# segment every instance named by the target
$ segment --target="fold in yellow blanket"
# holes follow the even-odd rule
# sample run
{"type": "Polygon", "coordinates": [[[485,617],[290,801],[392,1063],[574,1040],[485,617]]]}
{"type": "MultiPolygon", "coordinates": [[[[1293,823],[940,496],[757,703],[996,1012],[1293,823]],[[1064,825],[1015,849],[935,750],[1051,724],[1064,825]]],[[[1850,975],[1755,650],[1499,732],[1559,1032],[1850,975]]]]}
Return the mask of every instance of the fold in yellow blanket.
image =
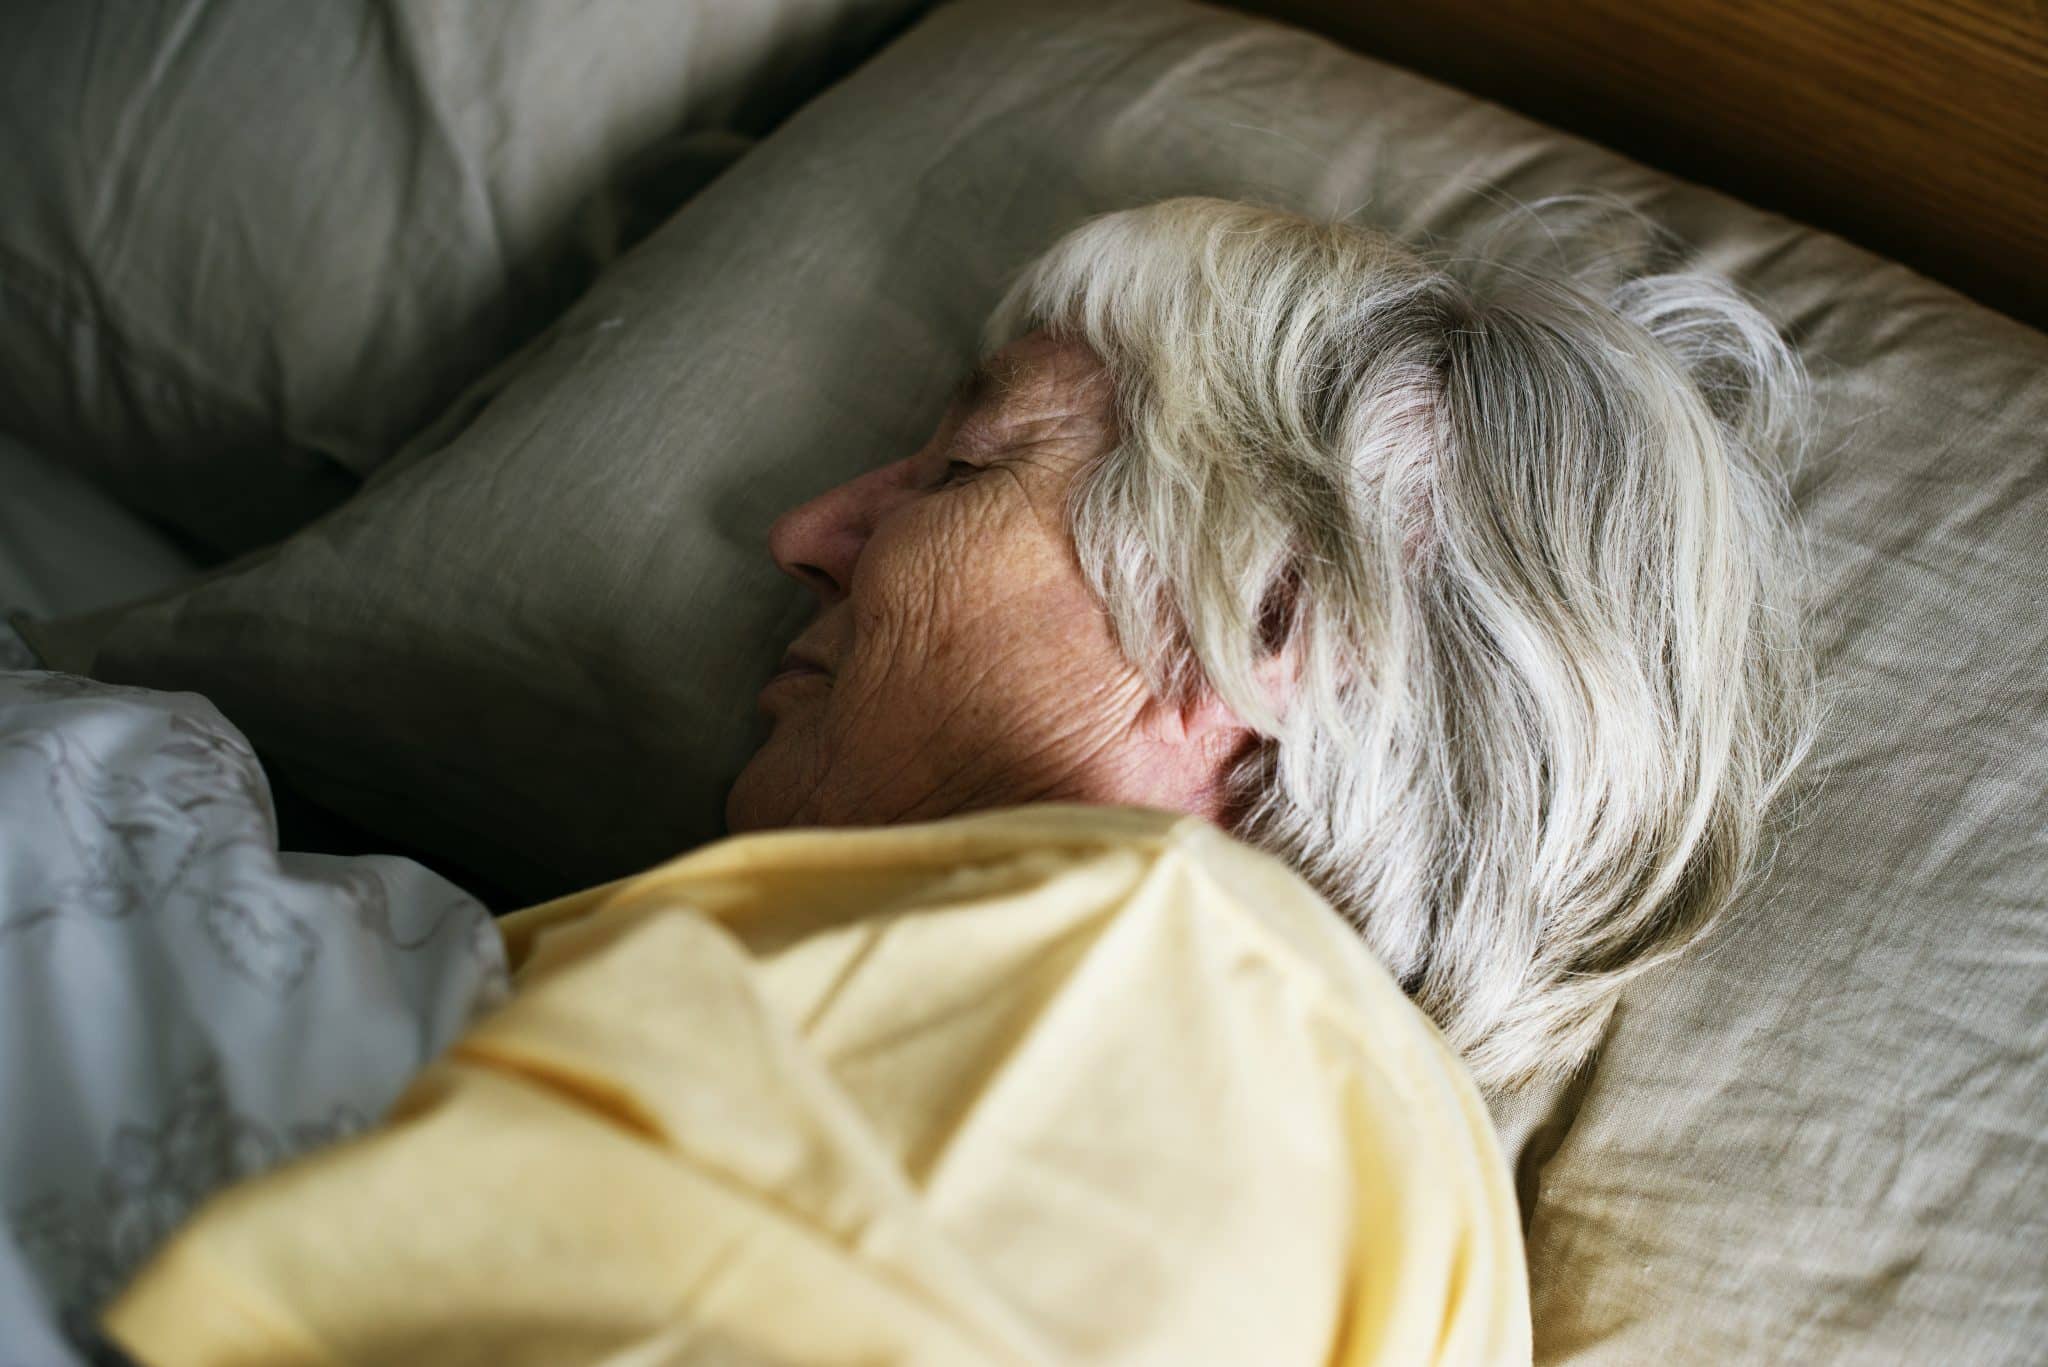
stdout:
{"type": "Polygon", "coordinates": [[[723,841],[636,877],[515,915],[502,924],[517,972],[515,996],[417,1079],[381,1128],[217,1197],[109,1311],[110,1333],[146,1364],[989,1363],[1525,1363],[1531,1354],[1522,1247],[1510,1183],[1477,1093],[1446,1046],[1334,912],[1287,869],[1197,820],[1137,809],[1041,805],[914,827],[771,833],[723,841]]]}

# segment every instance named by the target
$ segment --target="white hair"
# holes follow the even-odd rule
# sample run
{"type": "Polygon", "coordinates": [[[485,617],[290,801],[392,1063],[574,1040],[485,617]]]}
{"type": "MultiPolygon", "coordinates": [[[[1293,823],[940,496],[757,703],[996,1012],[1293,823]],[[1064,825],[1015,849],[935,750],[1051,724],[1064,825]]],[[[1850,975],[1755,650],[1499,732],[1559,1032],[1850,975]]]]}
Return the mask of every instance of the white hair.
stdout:
{"type": "Polygon", "coordinates": [[[1490,1090],[1569,1069],[1590,1052],[1624,983],[1700,938],[1757,858],[1764,812],[1806,746],[1812,688],[1796,602],[1802,577],[1778,457],[1796,449],[1805,384],[1797,358],[1761,314],[1714,277],[1656,273],[1595,285],[1586,271],[1523,271],[1496,259],[1433,261],[1372,230],[1224,200],[1185,197],[1089,220],[1024,271],[987,324],[990,351],[1037,326],[1087,343],[1114,380],[1121,439],[1075,482],[1068,514],[1080,559],[1128,654],[1161,698],[1212,690],[1263,739],[1230,777],[1234,833],[1288,861],[1346,915],[1490,1090]],[[1261,665],[1286,662],[1287,692],[1262,686],[1261,665]]]}

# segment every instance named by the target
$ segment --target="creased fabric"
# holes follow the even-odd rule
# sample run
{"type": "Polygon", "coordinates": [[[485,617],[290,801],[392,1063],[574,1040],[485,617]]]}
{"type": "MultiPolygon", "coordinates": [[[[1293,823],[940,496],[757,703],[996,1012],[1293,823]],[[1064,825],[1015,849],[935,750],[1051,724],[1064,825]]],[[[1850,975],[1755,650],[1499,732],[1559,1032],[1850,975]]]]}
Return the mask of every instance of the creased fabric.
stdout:
{"type": "Polygon", "coordinates": [[[546,323],[612,254],[648,195],[668,213],[693,187],[664,145],[695,133],[761,133],[874,46],[915,0],[584,0],[576,4],[503,4],[493,0],[334,0],[303,8],[240,0],[20,0],[0,14],[0,321],[0,426],[218,553],[238,552],[288,533],[335,504],[468,383],[546,323]]]}
{"type": "Polygon", "coordinates": [[[106,1303],[181,1220],[217,1189],[371,1124],[419,1069],[506,990],[504,949],[477,900],[406,859],[280,853],[269,790],[248,743],[201,698],[117,688],[47,671],[0,671],[0,1362],[42,1366],[105,1361],[94,1325],[106,1303]]]}
{"type": "Polygon", "coordinates": [[[1393,229],[1457,253],[1508,206],[1566,193],[1615,199],[1669,233],[1667,266],[1723,272],[1787,332],[1816,379],[1812,444],[1789,478],[1810,545],[1824,726],[1772,863],[1709,945],[1632,988],[1592,1069],[1566,1093],[1500,1100],[1527,1207],[1539,1357],[1579,1367],[1698,1362],[2035,1363],[2048,1334],[2048,1010],[2048,338],[1869,253],[1309,36],[1218,8],[1140,0],[1018,0],[947,5],[784,125],[597,282],[467,425],[267,560],[123,621],[94,668],[209,695],[311,791],[365,825],[546,893],[619,876],[718,833],[723,794],[756,743],[749,703],[811,606],[765,553],[766,528],[785,507],[915,448],[927,435],[1010,273],[1088,214],[1182,193],[1249,197],[1393,229]]]}
{"type": "Polygon", "coordinates": [[[199,1216],[110,1313],[113,1334],[145,1363],[567,1363],[1509,1363],[1529,1358],[1526,1292],[1511,1186],[1476,1092],[1440,1038],[1326,903],[1280,866],[1193,819],[1144,810],[1043,806],[903,828],[746,836],[506,921],[516,995],[418,1079],[381,1129],[227,1194],[199,1216]]]}

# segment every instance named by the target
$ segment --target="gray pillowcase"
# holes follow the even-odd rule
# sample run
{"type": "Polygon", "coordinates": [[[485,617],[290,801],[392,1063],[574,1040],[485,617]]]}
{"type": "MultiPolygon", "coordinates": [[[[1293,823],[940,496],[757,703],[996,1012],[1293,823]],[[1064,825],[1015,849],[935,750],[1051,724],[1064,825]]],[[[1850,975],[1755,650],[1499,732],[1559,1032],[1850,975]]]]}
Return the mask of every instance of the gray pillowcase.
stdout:
{"type": "Polygon", "coordinates": [[[1625,1000],[1596,1065],[1566,1093],[1501,1106],[1527,1206],[1542,1360],[2021,1361],[2043,1341],[2048,1232],[2035,1177],[2048,1167],[2048,948],[2040,795],[2048,786],[2048,339],[1862,251],[1304,35],[1184,3],[1053,2],[949,5],[782,127],[601,279],[578,305],[358,499],[257,562],[124,620],[98,660],[107,676],[204,692],[294,779],[362,824],[540,893],[626,873],[719,833],[723,792],[759,737],[751,698],[809,609],[765,554],[765,528],[788,504],[911,449],[928,433],[1009,273],[1088,213],[1190,192],[1264,199],[1457,245],[1509,203],[1572,191],[1614,196],[1672,231],[1687,266],[1729,273],[1789,330],[1819,379],[1820,431],[1794,488],[1813,537],[1829,725],[1785,849],[1709,950],[1644,980],[1625,1000]]]}
{"type": "Polygon", "coordinates": [[[236,551],[288,532],[337,501],[470,380],[560,311],[632,228],[634,193],[662,195],[671,209],[702,171],[704,148],[677,143],[716,128],[758,134],[868,51],[925,0],[784,0],[504,4],[497,0],[328,0],[320,4],[135,5],[114,0],[8,5],[0,33],[0,379],[0,427],[93,476],[130,505],[167,521],[211,551],[236,551]]]}

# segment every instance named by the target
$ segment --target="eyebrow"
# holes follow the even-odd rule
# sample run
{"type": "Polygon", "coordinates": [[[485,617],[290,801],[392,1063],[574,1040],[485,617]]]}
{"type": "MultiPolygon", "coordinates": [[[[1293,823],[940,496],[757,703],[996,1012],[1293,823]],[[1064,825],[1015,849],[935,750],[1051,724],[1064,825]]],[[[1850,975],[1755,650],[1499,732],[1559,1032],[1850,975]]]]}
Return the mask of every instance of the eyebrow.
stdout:
{"type": "Polygon", "coordinates": [[[1008,376],[997,373],[985,359],[973,368],[956,386],[951,401],[954,406],[970,409],[1006,396],[1010,390],[1012,382],[1008,376]]]}

